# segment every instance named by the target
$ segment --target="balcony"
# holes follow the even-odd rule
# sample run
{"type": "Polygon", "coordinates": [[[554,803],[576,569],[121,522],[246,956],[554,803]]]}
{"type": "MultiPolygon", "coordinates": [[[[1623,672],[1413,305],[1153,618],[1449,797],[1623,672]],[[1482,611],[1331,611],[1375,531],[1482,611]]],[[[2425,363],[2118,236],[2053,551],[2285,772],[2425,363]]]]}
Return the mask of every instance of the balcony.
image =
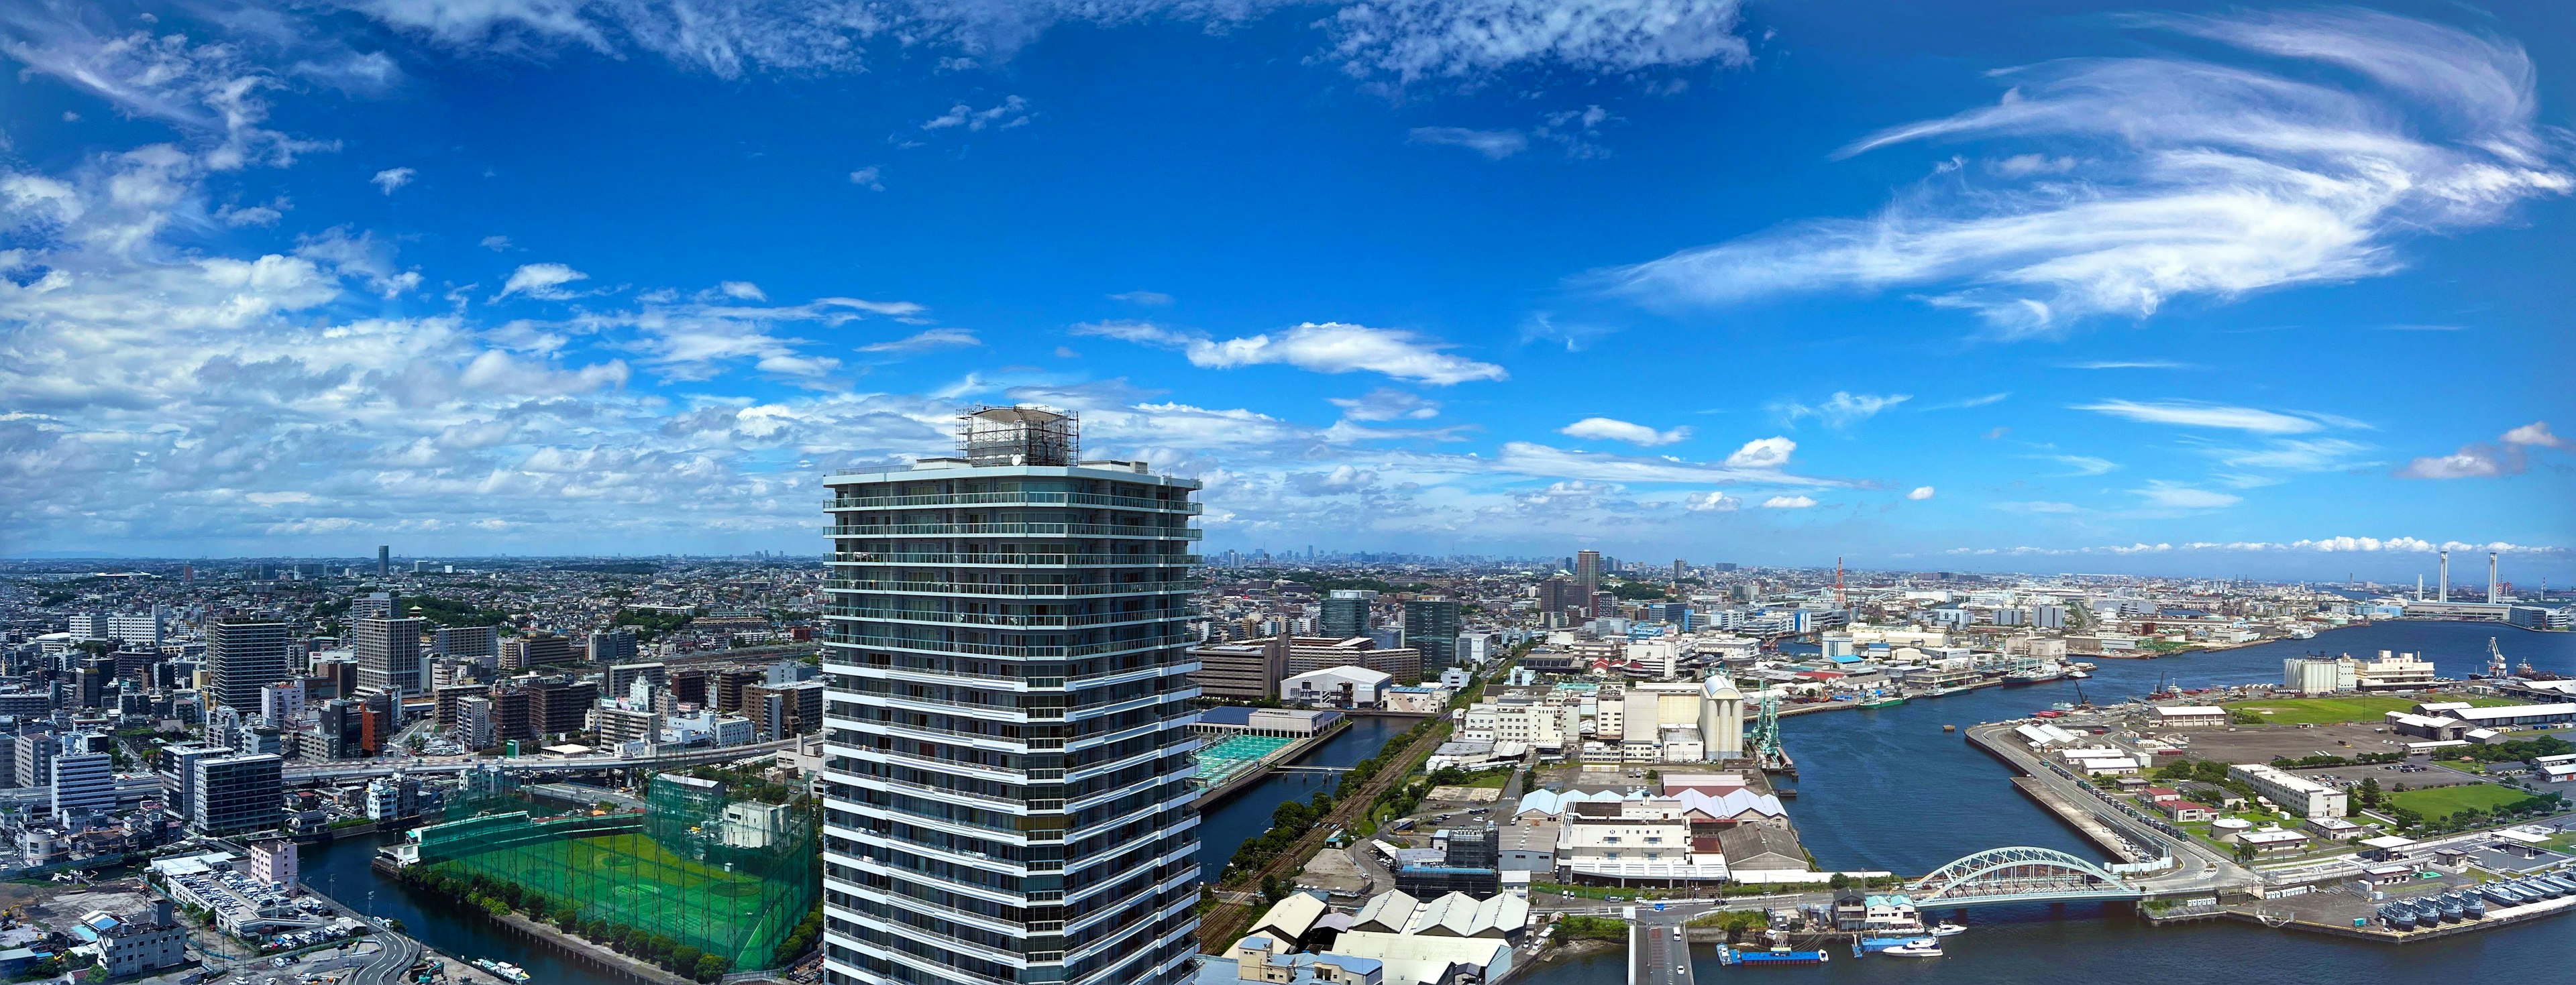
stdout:
{"type": "Polygon", "coordinates": [[[1022,646],[915,639],[842,633],[827,633],[824,642],[866,648],[941,653],[953,653],[1035,660],[1060,659],[1107,655],[1192,645],[1198,641],[1189,636],[1177,635],[1070,645],[1022,646]]]}
{"type": "Polygon", "coordinates": [[[1203,538],[1203,531],[1186,527],[1151,527],[1135,525],[1073,523],[937,523],[882,525],[837,525],[826,528],[827,535],[842,537],[1068,537],[1091,538],[1177,539],[1197,540],[1203,538]]]}
{"type": "Polygon", "coordinates": [[[1184,500],[1165,500],[1080,493],[999,492],[883,497],[840,498],[826,501],[824,509],[836,511],[935,508],[966,506],[1083,506],[1196,515],[1204,511],[1201,504],[1184,500]]]}
{"type": "Polygon", "coordinates": [[[863,552],[843,552],[832,555],[831,564],[924,566],[1063,567],[1172,567],[1201,565],[1202,557],[1194,554],[1024,554],[978,553],[958,554],[942,553],[908,554],[863,552]]]}
{"type": "Polygon", "coordinates": [[[824,613],[827,617],[875,621],[943,625],[1056,628],[1098,627],[1196,619],[1202,614],[1196,611],[1162,612],[1140,611],[1058,615],[1025,615],[908,610],[835,605],[826,607],[824,613]]]}
{"type": "Polygon", "coordinates": [[[867,579],[827,579],[824,586],[827,591],[883,593],[922,595],[965,595],[1011,597],[1053,598],[1195,592],[1206,587],[1203,579],[1184,579],[1144,582],[1081,584],[1005,584],[939,581],[910,581],[867,579]]]}

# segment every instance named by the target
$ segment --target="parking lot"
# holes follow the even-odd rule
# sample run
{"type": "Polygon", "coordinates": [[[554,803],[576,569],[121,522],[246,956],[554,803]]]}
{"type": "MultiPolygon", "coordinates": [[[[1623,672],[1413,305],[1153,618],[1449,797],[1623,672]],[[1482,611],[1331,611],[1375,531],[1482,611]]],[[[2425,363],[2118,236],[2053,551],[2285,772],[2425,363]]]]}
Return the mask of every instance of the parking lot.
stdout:
{"type": "Polygon", "coordinates": [[[2343,788],[2357,787],[2364,779],[2376,779],[2383,790],[2394,790],[2401,784],[2407,789],[2424,789],[2482,782],[2483,778],[2439,765],[2429,765],[2422,760],[2405,763],[2310,768],[2292,771],[2313,780],[2343,788]]]}

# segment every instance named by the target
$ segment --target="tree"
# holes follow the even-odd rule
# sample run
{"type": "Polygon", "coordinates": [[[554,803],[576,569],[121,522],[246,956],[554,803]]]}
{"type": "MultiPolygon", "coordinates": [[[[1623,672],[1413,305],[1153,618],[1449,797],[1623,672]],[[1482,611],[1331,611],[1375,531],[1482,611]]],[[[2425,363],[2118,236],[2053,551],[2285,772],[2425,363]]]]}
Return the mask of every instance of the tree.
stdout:
{"type": "Polygon", "coordinates": [[[1831,889],[1839,890],[1849,888],[1851,880],[1847,874],[1836,872],[1830,878],[1828,884],[1831,889]]]}
{"type": "Polygon", "coordinates": [[[727,959],[718,955],[709,954],[701,957],[692,977],[701,982],[713,982],[721,979],[726,972],[730,970],[731,962],[727,959]]]}
{"type": "Polygon", "coordinates": [[[701,949],[687,945],[681,945],[671,950],[668,957],[667,966],[676,972],[684,974],[694,974],[700,962],[705,955],[701,949]]]}

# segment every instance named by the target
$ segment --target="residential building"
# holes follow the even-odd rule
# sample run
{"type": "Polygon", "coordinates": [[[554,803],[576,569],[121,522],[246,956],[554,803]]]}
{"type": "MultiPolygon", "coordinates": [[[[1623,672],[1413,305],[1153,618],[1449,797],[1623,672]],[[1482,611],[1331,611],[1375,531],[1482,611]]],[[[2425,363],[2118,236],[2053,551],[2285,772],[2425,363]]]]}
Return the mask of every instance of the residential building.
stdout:
{"type": "Polygon", "coordinates": [[[2228,776],[2247,782],[2261,796],[2303,818],[2343,817],[2347,814],[2348,796],[2346,792],[2264,764],[2235,764],[2228,767],[2228,776]]]}
{"type": "Polygon", "coordinates": [[[188,813],[192,827],[202,834],[217,835],[277,828],[283,817],[282,757],[272,754],[238,754],[196,760],[191,803],[188,813]]]}
{"type": "Polygon", "coordinates": [[[98,959],[109,980],[124,980],[184,964],[187,930],[174,919],[172,902],[155,898],[149,910],[116,916],[98,910],[84,915],[79,922],[95,934],[98,959]]]}
{"type": "Polygon", "coordinates": [[[210,678],[209,691],[216,705],[241,709],[245,714],[258,711],[260,687],[292,676],[292,639],[286,622],[217,621],[206,628],[206,664],[210,678]]]}
{"type": "Polygon", "coordinates": [[[1178,985],[1193,979],[1198,875],[1193,750],[1188,621],[1194,617],[1196,480],[1153,474],[1142,463],[1080,460],[1074,418],[1023,406],[979,409],[962,417],[960,456],[831,475],[832,577],[822,648],[831,714],[825,740],[825,978],[839,984],[1046,982],[1064,985],[1178,985]]]}
{"type": "Polygon", "coordinates": [[[297,842],[282,836],[265,836],[245,841],[246,856],[241,871],[249,878],[258,883],[291,889],[297,886],[300,878],[300,857],[297,842]]]}
{"type": "Polygon", "coordinates": [[[432,655],[441,660],[470,661],[487,668],[495,668],[498,664],[500,638],[497,626],[461,627],[437,627],[432,634],[432,655]]]}
{"type": "Polygon", "coordinates": [[[1288,676],[1287,664],[1289,638],[1283,635],[1241,642],[1213,643],[1191,648],[1189,654],[1201,667],[1190,678],[1207,698],[1233,700],[1277,699],[1279,682],[1288,676]]]}
{"type": "Polygon", "coordinates": [[[75,811],[112,811],[117,805],[116,783],[112,755],[104,751],[94,752],[65,752],[55,756],[50,765],[53,810],[59,816],[75,811]]]}
{"type": "Polygon", "coordinates": [[[501,643],[500,670],[511,671],[529,670],[547,665],[571,662],[573,657],[568,638],[550,632],[505,638],[501,643]]]}
{"type": "Polygon", "coordinates": [[[359,692],[364,693],[396,693],[407,695],[422,693],[424,689],[424,666],[421,635],[426,621],[416,617],[397,618],[366,618],[353,621],[351,635],[359,666],[359,692]]]}
{"type": "Polygon", "coordinates": [[[634,661],[638,654],[638,638],[633,629],[616,629],[590,632],[587,639],[587,653],[589,660],[595,663],[612,664],[634,661]]]}

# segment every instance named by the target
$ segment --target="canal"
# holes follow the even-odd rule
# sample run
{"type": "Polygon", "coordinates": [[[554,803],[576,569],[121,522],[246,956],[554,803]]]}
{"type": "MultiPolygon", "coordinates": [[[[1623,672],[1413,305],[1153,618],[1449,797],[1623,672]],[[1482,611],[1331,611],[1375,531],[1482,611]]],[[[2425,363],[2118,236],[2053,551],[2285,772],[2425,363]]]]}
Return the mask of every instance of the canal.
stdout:
{"type": "MultiPolygon", "coordinates": [[[[1290,800],[1307,800],[1339,781],[1339,773],[1277,772],[1226,801],[1204,816],[1201,827],[1202,845],[1199,855],[1204,880],[1215,881],[1240,845],[1268,830],[1276,807],[1290,800]]],[[[1388,740],[1408,730],[1423,718],[1354,717],[1349,727],[1297,761],[1297,765],[1340,767],[1352,766],[1376,754],[1388,740]]]]}
{"type": "MultiPolygon", "coordinates": [[[[2484,672],[2488,639],[2493,636],[2514,663],[2576,676],[2576,633],[2539,634],[2492,625],[2399,621],[2325,632],[2314,638],[2148,660],[2086,659],[2098,666],[2090,680],[1985,689],[1883,709],[1826,712],[1783,719],[1782,740],[1800,766],[1799,797],[1788,804],[1803,841],[1822,867],[1919,874],[1976,850],[2009,845],[2045,846],[2100,860],[2106,856],[2009,785],[2010,770],[1940,727],[2019,717],[2083,695],[2100,703],[2152,693],[2161,680],[2190,688],[2281,680],[2282,659],[2319,653],[2369,659],[2382,649],[2425,654],[2445,677],[2484,672]]],[[[2015,985],[2080,981],[2383,981],[2424,980],[2565,981],[2571,919],[2562,917],[2491,931],[2401,946],[2374,945],[2232,923],[2202,923],[2159,929],[2098,905],[1977,910],[1969,918],[1971,933],[1944,941],[1944,958],[1851,960],[1843,953],[1824,966],[1758,972],[1719,966],[1708,948],[1697,949],[1693,968],[1705,982],[1723,975],[1776,974],[1810,980],[2015,985]]],[[[1624,982],[1624,956],[1611,953],[1537,969],[1515,985],[1617,985],[1624,982]]]]}
{"type": "MultiPolygon", "coordinates": [[[[400,837],[350,839],[303,849],[303,882],[341,902],[377,916],[400,919],[410,934],[440,952],[466,960],[488,957],[522,966],[542,985],[610,985],[624,981],[562,960],[548,947],[500,933],[481,915],[458,912],[453,905],[413,894],[373,871],[368,863],[377,847],[400,837]]],[[[1336,773],[1275,773],[1219,805],[1202,822],[1201,864],[1207,879],[1216,878],[1239,844],[1266,831],[1276,806],[1290,799],[1305,800],[1339,780],[1336,773]]],[[[1299,759],[1300,766],[1351,766],[1373,755],[1389,740],[1422,719],[1414,718],[1357,717],[1348,728],[1299,759]]]]}

